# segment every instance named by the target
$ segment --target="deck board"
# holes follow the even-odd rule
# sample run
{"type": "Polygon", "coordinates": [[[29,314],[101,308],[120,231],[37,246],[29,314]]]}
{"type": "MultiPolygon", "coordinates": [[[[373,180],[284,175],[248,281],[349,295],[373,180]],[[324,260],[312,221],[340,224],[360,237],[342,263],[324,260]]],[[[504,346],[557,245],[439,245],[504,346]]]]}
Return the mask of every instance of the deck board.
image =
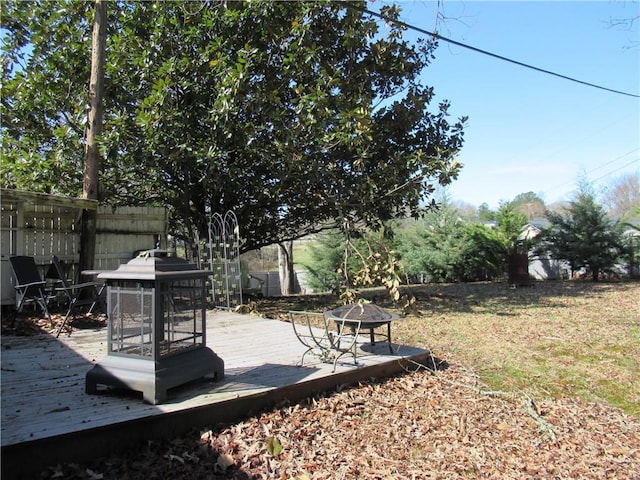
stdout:
{"type": "MultiPolygon", "coordinates": [[[[359,351],[357,367],[347,358],[332,373],[332,367],[308,355],[302,368],[297,365],[306,348],[297,340],[289,323],[223,311],[210,311],[207,320],[207,345],[225,361],[225,378],[221,382],[206,378],[169,390],[167,401],[159,405],[150,405],[142,402],[141,395],[129,391],[102,390],[96,395],[86,395],[85,390],[85,373],[106,354],[106,329],[74,331],[71,336],[62,335],[58,338],[45,334],[29,337],[2,337],[2,374],[1,423],[0,427],[4,474],[7,461],[16,468],[11,461],[14,453],[16,462],[31,449],[51,444],[59,445],[55,454],[58,458],[65,452],[63,439],[90,438],[93,431],[102,431],[116,425],[125,433],[123,426],[130,422],[144,422],[161,432],[160,422],[170,423],[167,416],[184,424],[201,418],[223,418],[226,410],[231,418],[249,408],[261,408],[278,395],[270,397],[281,389],[280,395],[300,396],[312,392],[355,381],[362,376],[381,376],[393,370],[399,361],[423,361],[428,352],[408,346],[400,346],[393,356],[385,343],[359,351]]],[[[362,336],[363,346],[369,340],[362,336]]]]}

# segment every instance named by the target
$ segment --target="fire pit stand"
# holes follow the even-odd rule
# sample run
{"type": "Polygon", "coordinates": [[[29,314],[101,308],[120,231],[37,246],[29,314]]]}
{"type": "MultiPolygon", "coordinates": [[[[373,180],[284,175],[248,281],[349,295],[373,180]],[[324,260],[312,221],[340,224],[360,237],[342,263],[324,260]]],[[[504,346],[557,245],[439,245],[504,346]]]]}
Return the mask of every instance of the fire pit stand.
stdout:
{"type": "Polygon", "coordinates": [[[376,305],[371,303],[356,303],[343,306],[324,313],[328,319],[341,321],[347,324],[350,320],[359,322],[361,330],[369,330],[371,346],[376,344],[376,335],[380,336],[387,341],[390,353],[394,353],[392,344],[391,331],[391,322],[400,319],[399,315],[388,312],[376,305]],[[378,328],[386,325],[387,329],[386,334],[374,331],[378,328]]]}
{"type": "Polygon", "coordinates": [[[145,402],[157,404],[166,400],[169,389],[209,375],[220,381],[224,376],[224,361],[206,346],[206,280],[210,272],[196,269],[195,265],[174,257],[169,257],[165,251],[151,250],[121,266],[116,270],[100,274],[98,278],[104,279],[107,285],[108,323],[107,356],[102,359],[86,374],[85,389],[88,394],[98,393],[98,385],[103,385],[141,391],[145,402]]]}

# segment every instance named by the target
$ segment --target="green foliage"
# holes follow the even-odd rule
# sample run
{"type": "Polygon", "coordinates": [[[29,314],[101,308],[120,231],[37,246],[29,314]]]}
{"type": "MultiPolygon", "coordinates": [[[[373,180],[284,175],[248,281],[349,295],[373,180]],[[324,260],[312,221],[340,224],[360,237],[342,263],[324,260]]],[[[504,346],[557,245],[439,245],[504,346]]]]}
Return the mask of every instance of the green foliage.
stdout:
{"type": "Polygon", "coordinates": [[[523,228],[527,222],[527,216],[518,209],[518,205],[514,202],[502,202],[496,215],[496,219],[498,222],[498,231],[507,254],[512,253],[526,253],[528,250],[528,246],[521,237],[523,228]]]}
{"type": "MultiPolygon", "coordinates": [[[[400,288],[400,283],[406,283],[404,269],[393,247],[393,230],[387,226],[380,232],[366,232],[362,234],[359,230],[347,229],[343,231],[345,240],[344,257],[340,271],[344,279],[344,287],[341,293],[341,297],[345,303],[355,303],[358,299],[358,288],[376,287],[380,285],[385,287],[391,299],[395,303],[401,299],[400,288]]],[[[416,299],[403,297],[403,309],[408,310],[416,299]]]]}
{"type": "Polygon", "coordinates": [[[568,261],[572,273],[582,268],[590,272],[593,280],[597,281],[601,273],[613,267],[619,258],[621,251],[621,238],[619,225],[609,220],[603,207],[597,203],[593,194],[589,191],[582,191],[570,204],[565,215],[557,213],[549,212],[547,217],[551,224],[543,233],[539,250],[543,252],[547,250],[553,259],[568,261]]]}
{"type": "Polygon", "coordinates": [[[483,222],[494,221],[496,218],[496,213],[490,209],[487,203],[483,203],[477,208],[478,219],[483,222]]]}
{"type": "Polygon", "coordinates": [[[323,291],[343,292],[350,288],[357,286],[365,287],[385,285],[386,277],[382,273],[394,273],[387,271],[393,262],[390,258],[393,254],[393,240],[385,237],[381,232],[370,231],[358,232],[351,231],[347,236],[341,231],[336,229],[318,235],[309,249],[311,261],[303,266],[310,272],[310,282],[314,290],[323,291]],[[384,258],[390,262],[385,267],[382,263],[384,258]]]}
{"type": "Polygon", "coordinates": [[[465,225],[459,218],[455,209],[445,207],[439,210],[430,212],[421,220],[416,222],[400,234],[398,248],[408,273],[415,275],[425,275],[427,281],[440,282],[448,282],[458,280],[455,266],[460,264],[462,257],[462,247],[465,225]]]}
{"type": "Polygon", "coordinates": [[[282,453],[284,449],[281,443],[276,436],[271,436],[267,438],[266,445],[267,452],[273,457],[278,457],[282,453]]]}
{"type": "Polygon", "coordinates": [[[506,269],[506,260],[504,242],[500,232],[495,229],[486,226],[482,224],[474,223],[466,225],[464,233],[464,241],[462,250],[461,261],[458,267],[459,277],[465,281],[492,280],[499,278],[503,275],[506,269]]]}
{"type": "Polygon", "coordinates": [[[496,278],[504,273],[506,256],[504,242],[500,233],[482,224],[467,223],[460,218],[456,209],[446,205],[440,209],[432,211],[422,220],[417,222],[398,233],[398,251],[408,274],[420,277],[427,281],[436,282],[452,282],[486,280],[496,278]]]}
{"type": "Polygon", "coordinates": [[[324,232],[318,235],[313,243],[309,247],[309,251],[310,261],[302,265],[309,273],[308,281],[314,291],[325,292],[339,292],[343,276],[339,273],[344,256],[344,239],[342,235],[338,230],[328,232],[324,232]]]}
{"type": "Polygon", "coordinates": [[[380,286],[384,286],[394,304],[402,300],[402,309],[409,310],[415,299],[400,295],[400,285],[407,283],[405,271],[394,248],[395,243],[391,229],[388,225],[382,231],[356,230],[341,231],[337,230],[319,236],[310,249],[311,261],[304,266],[310,274],[310,283],[314,290],[338,292],[345,303],[353,303],[359,300],[359,289],[380,286]]]}
{"type": "Polygon", "coordinates": [[[529,192],[518,194],[511,202],[517,211],[523,214],[527,219],[531,220],[532,218],[544,216],[546,209],[544,201],[538,195],[530,191],[529,192]]]}
{"type": "Polygon", "coordinates": [[[78,195],[82,190],[82,176],[83,142],[87,112],[87,93],[90,65],[91,31],[89,2],[72,2],[56,4],[56,9],[49,3],[36,4],[31,2],[0,2],[0,19],[3,30],[0,77],[3,91],[0,106],[0,138],[3,160],[0,164],[0,186],[35,191],[78,195]]]}
{"type": "MultiPolygon", "coordinates": [[[[394,217],[418,216],[435,185],[451,183],[461,168],[454,157],[463,144],[463,120],[449,122],[447,101],[429,112],[434,90],[421,84],[420,75],[432,59],[435,43],[404,41],[401,28],[390,24],[379,30],[377,22],[344,2],[108,2],[108,27],[103,134],[101,140],[101,197],[105,202],[130,204],[156,202],[171,207],[174,232],[190,237],[205,235],[207,213],[233,209],[242,223],[243,251],[303,236],[347,220],[377,229],[394,217]]],[[[2,25],[6,33],[2,75],[2,147],[7,153],[3,166],[2,186],[74,194],[80,193],[92,11],[90,2],[61,1],[57,2],[2,2],[2,25]]],[[[398,9],[384,7],[389,15],[397,15],[398,9]]]]}
{"type": "Polygon", "coordinates": [[[627,230],[627,235],[623,234],[621,237],[621,259],[626,262],[629,274],[631,278],[640,278],[640,227],[629,224],[624,224],[620,227],[627,230]]]}

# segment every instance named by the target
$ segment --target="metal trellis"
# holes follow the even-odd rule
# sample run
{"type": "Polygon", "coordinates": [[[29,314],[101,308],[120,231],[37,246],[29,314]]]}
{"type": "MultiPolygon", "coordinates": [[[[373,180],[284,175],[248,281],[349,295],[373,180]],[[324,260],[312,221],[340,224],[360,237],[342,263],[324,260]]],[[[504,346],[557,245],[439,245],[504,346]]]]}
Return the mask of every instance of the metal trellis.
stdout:
{"type": "Polygon", "coordinates": [[[211,280],[212,286],[212,298],[214,305],[220,308],[234,308],[242,303],[242,283],[240,263],[240,238],[238,221],[236,216],[231,210],[222,215],[217,213],[212,214],[208,222],[209,244],[208,242],[210,268],[213,273],[211,280]]]}

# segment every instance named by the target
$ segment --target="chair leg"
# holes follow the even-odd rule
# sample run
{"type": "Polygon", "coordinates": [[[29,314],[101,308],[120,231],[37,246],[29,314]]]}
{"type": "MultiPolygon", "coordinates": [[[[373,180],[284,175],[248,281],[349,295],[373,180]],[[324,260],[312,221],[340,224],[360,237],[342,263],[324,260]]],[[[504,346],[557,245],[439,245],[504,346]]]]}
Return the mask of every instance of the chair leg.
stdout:
{"type": "Polygon", "coordinates": [[[96,305],[104,303],[104,301],[102,298],[102,294],[106,286],[106,284],[104,284],[99,287],[100,288],[96,287],[93,293],[94,299],[94,300],[90,307],[88,311],[90,313],[92,313],[96,305]]]}
{"type": "MultiPolygon", "coordinates": [[[[40,307],[43,312],[49,319],[52,329],[54,325],[52,318],[48,309],[46,299],[44,293],[40,290],[40,294],[37,298],[33,297],[36,305],[40,307]]],[[[24,305],[24,300],[25,300],[24,296],[20,296],[22,297],[18,299],[18,304],[16,308],[16,314],[22,312],[24,305]]]]}
{"type": "Polygon", "coordinates": [[[313,348],[311,347],[309,347],[303,354],[301,358],[300,362],[298,366],[301,367],[302,367],[304,363],[304,359],[307,354],[307,353],[312,352],[313,348]]]}
{"type": "MultiPolygon", "coordinates": [[[[68,310],[63,321],[58,329],[56,336],[56,338],[58,338],[62,330],[66,324],[69,317],[72,313],[74,305],[74,302],[71,302],[69,306],[68,310]]],[[[71,332],[69,332],[69,337],[71,334],[71,332]]]]}
{"type": "Polygon", "coordinates": [[[39,303],[43,311],[48,317],[52,328],[53,328],[53,321],[49,311],[47,305],[46,299],[44,294],[41,290],[40,298],[38,303],[39,303]]]}

